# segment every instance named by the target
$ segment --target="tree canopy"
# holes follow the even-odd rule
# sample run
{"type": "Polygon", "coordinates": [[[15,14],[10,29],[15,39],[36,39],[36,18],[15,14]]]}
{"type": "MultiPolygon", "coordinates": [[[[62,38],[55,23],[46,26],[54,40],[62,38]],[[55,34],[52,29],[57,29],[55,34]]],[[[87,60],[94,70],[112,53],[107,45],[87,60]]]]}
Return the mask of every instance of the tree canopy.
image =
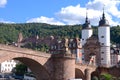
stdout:
{"type": "MultiPolygon", "coordinates": [[[[24,38],[25,38],[35,35],[33,36],[38,35],[40,37],[41,37],[52,36],[50,35],[55,36],[65,37],[72,38],[77,37],[81,38],[81,34],[82,26],[80,25],[66,25],[62,26],[58,25],[51,25],[43,23],[32,23],[16,24],[10,24],[0,23],[0,43],[4,43],[4,44],[8,43],[17,42],[18,34],[21,32],[22,33],[24,38]]],[[[111,34],[110,33],[111,38],[111,42],[114,43],[120,43],[120,27],[118,26],[114,27],[116,26],[110,28],[112,29],[110,30],[111,34]]],[[[93,26],[94,32],[94,34],[98,35],[97,34],[97,27],[93,26]]]]}

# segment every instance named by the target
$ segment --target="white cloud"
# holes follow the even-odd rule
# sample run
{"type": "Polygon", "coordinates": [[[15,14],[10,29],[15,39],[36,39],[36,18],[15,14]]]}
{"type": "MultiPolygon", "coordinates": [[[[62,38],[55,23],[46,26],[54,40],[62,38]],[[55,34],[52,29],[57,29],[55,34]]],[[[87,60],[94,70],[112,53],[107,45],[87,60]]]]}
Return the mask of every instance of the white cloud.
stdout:
{"type": "MultiPolygon", "coordinates": [[[[86,8],[82,7],[81,8],[79,3],[78,5],[74,6],[70,6],[63,8],[62,8],[60,12],[56,13],[56,15],[66,23],[69,24],[83,24],[85,21],[86,13],[86,8]]],[[[91,21],[92,24],[97,24],[99,20],[98,18],[100,18],[101,14],[101,12],[96,10],[90,9],[87,11],[88,12],[88,16],[91,21]]]]}
{"type": "Polygon", "coordinates": [[[61,22],[54,19],[55,18],[50,18],[42,16],[41,17],[35,18],[33,18],[27,21],[27,23],[32,23],[30,22],[37,23],[45,23],[57,25],[63,25],[65,24],[61,22]]]}
{"type": "Polygon", "coordinates": [[[4,7],[7,3],[7,0],[0,0],[0,7],[4,7]]]}
{"type": "Polygon", "coordinates": [[[1,19],[0,18],[0,23],[16,23],[14,22],[8,21],[1,19]]]}
{"type": "Polygon", "coordinates": [[[65,22],[67,24],[73,24],[82,23],[79,21],[84,20],[82,19],[86,16],[84,15],[85,13],[85,8],[80,8],[80,5],[75,5],[77,6],[70,6],[63,8],[62,8],[60,12],[56,13],[56,16],[58,16],[58,18],[65,22]]]}
{"type": "Polygon", "coordinates": [[[106,13],[106,19],[108,19],[108,21],[109,21],[110,25],[117,25],[120,24],[120,20],[119,21],[114,21],[114,18],[116,18],[117,20],[120,18],[120,10],[118,9],[118,6],[120,5],[120,1],[119,0],[95,0],[91,2],[88,2],[87,6],[89,9],[93,9],[93,10],[99,10],[99,11],[102,11],[103,10],[103,6],[105,8],[105,13],[106,13]],[[113,17],[115,17],[113,18],[113,17]],[[105,6],[104,6],[105,5],[105,6]]]}
{"type": "Polygon", "coordinates": [[[103,10],[103,6],[105,8],[105,14],[107,20],[109,21],[110,25],[120,25],[120,9],[119,11],[118,6],[120,6],[120,1],[118,0],[92,0],[85,4],[87,6],[85,7],[81,7],[80,4],[79,4],[75,6],[70,5],[70,6],[65,7],[61,8],[61,10],[59,12],[55,13],[55,14],[58,19],[54,18],[50,18],[42,16],[37,18],[33,18],[27,21],[28,22],[38,22],[52,24],[64,25],[65,24],[71,25],[76,24],[83,24],[85,22],[86,12],[86,8],[88,8],[88,17],[91,23],[91,25],[98,25],[99,23],[100,17],[102,17],[103,10]],[[105,7],[104,6],[105,5],[105,7]]]}
{"type": "MultiPolygon", "coordinates": [[[[115,18],[120,18],[120,11],[118,9],[118,5],[120,5],[120,2],[116,0],[117,1],[113,0],[114,1],[110,0],[91,0],[93,1],[89,1],[86,5],[86,6],[88,9],[88,16],[92,25],[98,25],[100,18],[102,15],[103,6],[105,5],[105,8],[106,20],[107,18],[111,26],[112,25],[116,25],[120,24],[120,21],[117,21],[117,22],[113,20],[113,16],[115,18]]],[[[85,7],[81,7],[79,3],[78,5],[74,6],[69,6],[62,8],[57,14],[56,12],[56,16],[67,24],[81,24],[81,23],[83,24],[85,20],[84,21],[86,14],[86,9],[85,7]]]]}

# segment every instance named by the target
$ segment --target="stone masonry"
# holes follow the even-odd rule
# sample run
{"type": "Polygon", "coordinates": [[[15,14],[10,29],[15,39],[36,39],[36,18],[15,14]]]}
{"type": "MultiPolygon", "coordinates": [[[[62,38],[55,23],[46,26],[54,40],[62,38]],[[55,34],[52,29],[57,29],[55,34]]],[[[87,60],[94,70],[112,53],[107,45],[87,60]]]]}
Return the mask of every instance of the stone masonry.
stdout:
{"type": "MultiPolygon", "coordinates": [[[[53,55],[46,53],[35,51],[29,49],[25,49],[11,46],[5,45],[0,44],[0,63],[6,60],[12,60],[10,59],[20,60],[18,61],[22,62],[30,68],[36,77],[37,80],[65,80],[72,79],[76,78],[76,74],[75,70],[76,68],[82,72],[84,77],[85,75],[87,79],[82,78],[84,79],[82,80],[91,80],[90,77],[92,71],[93,71],[95,70],[91,68],[93,67],[90,67],[86,66],[86,67],[83,65],[79,65],[76,63],[75,62],[75,56],[74,54],[70,54],[69,51],[65,51],[65,53],[57,54],[53,54],[53,55]],[[83,72],[87,69],[90,69],[90,73],[89,71],[86,71],[86,73],[83,72]]],[[[82,77],[77,76],[80,78],[82,77]]]]}

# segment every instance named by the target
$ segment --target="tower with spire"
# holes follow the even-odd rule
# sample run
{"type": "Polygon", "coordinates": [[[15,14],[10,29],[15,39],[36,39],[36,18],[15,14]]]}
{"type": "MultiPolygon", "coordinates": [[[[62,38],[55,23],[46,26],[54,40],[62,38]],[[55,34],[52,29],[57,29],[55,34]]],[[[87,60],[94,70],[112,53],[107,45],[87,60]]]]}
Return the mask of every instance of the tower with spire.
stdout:
{"type": "MultiPolygon", "coordinates": [[[[88,19],[87,10],[86,13],[86,17],[85,22],[82,26],[82,54],[83,52],[82,56],[83,60],[85,58],[85,54],[83,46],[84,46],[87,40],[87,39],[91,37],[93,33],[92,26],[91,28],[90,21],[88,19]]],[[[84,60],[83,62],[85,62],[84,60]]]]}
{"type": "Polygon", "coordinates": [[[85,22],[82,27],[82,46],[86,43],[86,39],[87,39],[92,36],[93,32],[92,28],[91,27],[89,19],[88,21],[87,10],[86,13],[86,17],[85,22]]]}
{"type": "Polygon", "coordinates": [[[101,66],[105,67],[109,67],[111,65],[110,58],[110,29],[109,22],[106,20],[104,10],[103,8],[103,12],[102,17],[99,22],[98,33],[98,37],[100,44],[101,48],[100,49],[100,56],[101,54],[100,58],[101,56],[101,60],[100,63],[101,61],[101,66]]]}
{"type": "Polygon", "coordinates": [[[93,34],[93,32],[92,28],[88,19],[87,12],[86,13],[86,18],[85,22],[82,27],[82,47],[84,62],[88,64],[89,65],[95,65],[105,67],[109,67],[111,66],[110,51],[110,29],[109,22],[107,21],[105,17],[104,9],[103,7],[103,12],[102,17],[99,22],[98,33],[98,35],[97,36],[93,34]]]}

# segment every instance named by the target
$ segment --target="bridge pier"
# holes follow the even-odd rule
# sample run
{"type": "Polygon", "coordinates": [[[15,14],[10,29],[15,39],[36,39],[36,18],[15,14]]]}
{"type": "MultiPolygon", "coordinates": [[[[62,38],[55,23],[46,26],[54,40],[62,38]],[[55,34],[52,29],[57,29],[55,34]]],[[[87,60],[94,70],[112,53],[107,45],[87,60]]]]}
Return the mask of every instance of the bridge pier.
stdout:
{"type": "Polygon", "coordinates": [[[90,69],[86,69],[85,72],[85,80],[91,80],[91,73],[90,69]]]}
{"type": "Polygon", "coordinates": [[[54,76],[53,80],[65,80],[74,79],[75,77],[75,58],[74,54],[54,54],[53,57],[54,71],[54,76]]]}

